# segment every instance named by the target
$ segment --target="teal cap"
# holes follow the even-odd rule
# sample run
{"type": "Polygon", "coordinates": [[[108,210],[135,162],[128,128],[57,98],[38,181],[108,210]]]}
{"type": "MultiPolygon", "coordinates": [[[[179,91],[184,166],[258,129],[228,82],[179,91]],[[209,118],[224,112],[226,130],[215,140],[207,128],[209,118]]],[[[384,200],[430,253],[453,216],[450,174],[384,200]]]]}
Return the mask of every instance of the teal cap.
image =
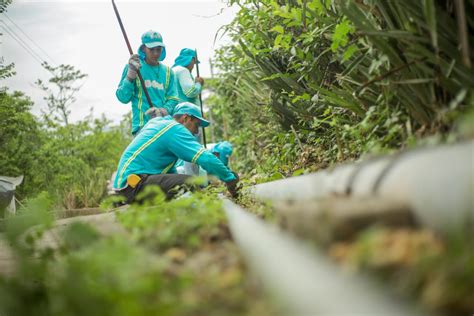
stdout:
{"type": "Polygon", "coordinates": [[[233,147],[231,143],[227,141],[217,143],[213,148],[212,151],[213,152],[219,153],[219,157],[223,164],[227,166],[228,164],[228,159],[232,154],[233,151],[233,147]]]}
{"type": "Polygon", "coordinates": [[[199,119],[201,123],[200,126],[205,127],[209,126],[210,122],[204,119],[201,114],[199,107],[189,102],[182,102],[177,105],[174,110],[173,115],[173,116],[186,114],[194,117],[199,119]]]}
{"type": "Polygon", "coordinates": [[[166,55],[166,50],[161,34],[155,31],[151,30],[149,30],[143,34],[141,38],[142,42],[142,45],[144,45],[149,48],[159,47],[160,45],[163,49],[161,54],[159,58],[159,61],[163,61],[165,59],[166,55]]]}
{"type": "Polygon", "coordinates": [[[187,48],[183,48],[180,52],[179,56],[175,59],[174,65],[172,67],[180,66],[184,67],[188,66],[191,62],[193,58],[196,58],[197,63],[201,63],[197,60],[196,55],[196,51],[193,49],[187,48]]]}

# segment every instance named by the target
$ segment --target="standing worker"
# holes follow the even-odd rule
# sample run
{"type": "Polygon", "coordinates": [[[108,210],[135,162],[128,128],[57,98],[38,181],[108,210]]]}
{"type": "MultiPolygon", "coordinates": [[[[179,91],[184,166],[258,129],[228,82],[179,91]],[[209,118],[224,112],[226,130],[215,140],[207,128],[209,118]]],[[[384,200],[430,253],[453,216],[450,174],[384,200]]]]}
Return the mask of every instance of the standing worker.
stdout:
{"type": "Polygon", "coordinates": [[[144,187],[151,185],[159,186],[170,199],[174,194],[173,188],[185,185],[186,181],[190,176],[176,173],[175,165],[178,159],[195,163],[205,169],[208,173],[216,176],[225,183],[231,195],[236,198],[238,191],[238,176],[225,166],[219,159],[197,142],[193,135],[197,134],[199,127],[207,127],[210,123],[203,118],[198,107],[188,102],[184,102],[177,105],[172,117],[156,118],[152,119],[133,140],[122,155],[118,166],[118,170],[114,183],[115,192],[126,198],[127,203],[133,202],[137,194],[142,191],[144,187]]]}
{"type": "MultiPolygon", "coordinates": [[[[199,106],[201,105],[198,97],[202,90],[204,83],[203,78],[199,77],[193,78],[192,71],[196,63],[199,63],[196,57],[196,51],[189,48],[183,48],[180,52],[179,56],[175,59],[174,65],[172,67],[175,74],[176,85],[180,102],[189,102],[199,106]]],[[[184,170],[184,174],[188,175],[197,176],[200,174],[199,166],[193,163],[180,161],[177,164],[184,170]]],[[[197,134],[196,138],[199,140],[201,135],[197,134]]]]}
{"type": "Polygon", "coordinates": [[[136,135],[149,120],[150,118],[158,116],[165,116],[172,113],[179,100],[175,84],[174,72],[167,66],[162,63],[166,56],[166,49],[161,36],[158,32],[151,30],[142,35],[141,40],[142,43],[138,49],[138,53],[131,56],[128,63],[125,67],[122,74],[121,80],[117,89],[116,94],[119,101],[125,104],[132,102],[132,135],[136,135]],[[139,70],[151,99],[153,107],[151,107],[144,95],[144,91],[137,76],[139,70]]]}
{"type": "Polygon", "coordinates": [[[192,49],[187,48],[183,48],[178,56],[175,60],[173,67],[172,67],[175,74],[176,80],[176,85],[180,102],[190,102],[198,106],[200,106],[198,97],[202,90],[204,83],[203,78],[199,77],[193,78],[192,71],[197,61],[198,62],[196,56],[196,51],[192,49]]]}

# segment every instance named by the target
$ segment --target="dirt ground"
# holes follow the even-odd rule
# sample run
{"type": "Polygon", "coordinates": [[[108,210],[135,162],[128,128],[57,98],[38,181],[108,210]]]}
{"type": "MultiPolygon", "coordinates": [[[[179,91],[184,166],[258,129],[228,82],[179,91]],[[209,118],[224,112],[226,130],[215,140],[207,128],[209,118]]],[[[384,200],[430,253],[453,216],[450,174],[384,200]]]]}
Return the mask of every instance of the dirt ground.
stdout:
{"type": "MultiPolygon", "coordinates": [[[[56,220],[54,227],[51,230],[47,231],[39,242],[39,248],[47,247],[56,248],[58,245],[58,241],[57,236],[70,225],[75,222],[81,222],[91,224],[101,235],[110,235],[118,233],[126,233],[125,229],[116,221],[115,212],[109,212],[107,213],[91,215],[78,216],[56,220]]],[[[0,274],[6,276],[10,275],[14,272],[15,266],[15,257],[8,242],[5,238],[5,233],[0,233],[0,274]]]]}

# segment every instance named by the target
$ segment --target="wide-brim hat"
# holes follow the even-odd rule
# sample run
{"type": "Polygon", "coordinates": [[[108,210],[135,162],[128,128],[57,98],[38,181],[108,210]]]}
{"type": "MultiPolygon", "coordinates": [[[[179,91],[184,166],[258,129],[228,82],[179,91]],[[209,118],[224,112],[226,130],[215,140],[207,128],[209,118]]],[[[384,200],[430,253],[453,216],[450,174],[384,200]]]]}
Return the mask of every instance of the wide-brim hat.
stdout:
{"type": "Polygon", "coordinates": [[[223,141],[215,145],[212,151],[215,152],[219,153],[219,157],[222,162],[227,166],[229,157],[231,156],[233,151],[233,147],[231,143],[227,141],[223,141]]]}
{"type": "Polygon", "coordinates": [[[201,63],[197,60],[196,51],[193,49],[187,48],[183,48],[180,52],[179,56],[176,58],[173,67],[178,66],[178,65],[184,67],[188,66],[191,62],[193,58],[196,58],[196,63],[201,63]]]}

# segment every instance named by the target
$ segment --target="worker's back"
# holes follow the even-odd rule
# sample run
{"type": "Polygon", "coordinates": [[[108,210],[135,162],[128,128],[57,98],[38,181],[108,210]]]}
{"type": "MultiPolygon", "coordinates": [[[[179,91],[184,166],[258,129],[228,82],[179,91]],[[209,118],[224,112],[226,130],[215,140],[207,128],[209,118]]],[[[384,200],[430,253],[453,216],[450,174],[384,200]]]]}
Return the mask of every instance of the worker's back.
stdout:
{"type": "Polygon", "coordinates": [[[116,177],[114,183],[114,188],[119,189],[126,186],[126,179],[129,174],[156,174],[167,173],[171,171],[177,159],[176,155],[168,148],[168,141],[175,133],[187,133],[191,137],[190,132],[182,125],[178,123],[169,116],[164,118],[156,118],[149,121],[129,145],[124,152],[120,160],[116,177]]]}

